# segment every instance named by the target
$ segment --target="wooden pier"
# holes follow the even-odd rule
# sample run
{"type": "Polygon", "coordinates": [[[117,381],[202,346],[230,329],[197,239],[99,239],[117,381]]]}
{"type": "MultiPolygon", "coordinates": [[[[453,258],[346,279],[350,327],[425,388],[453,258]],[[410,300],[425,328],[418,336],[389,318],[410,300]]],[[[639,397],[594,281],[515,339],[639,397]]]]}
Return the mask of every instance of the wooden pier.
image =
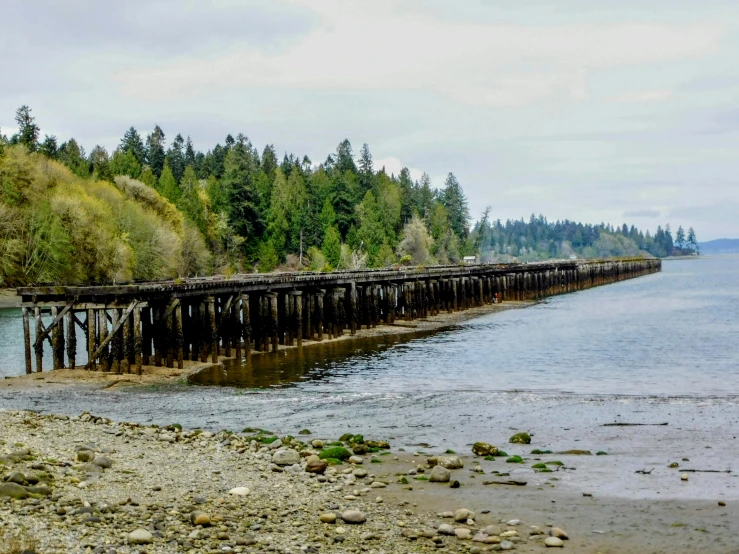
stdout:
{"type": "Polygon", "coordinates": [[[304,340],[320,341],[384,323],[430,317],[444,311],[459,311],[497,301],[534,300],[658,272],[662,269],[660,259],[629,259],[586,261],[558,261],[523,264],[486,264],[321,273],[307,272],[241,275],[107,286],[43,286],[18,288],[17,293],[22,299],[26,373],[43,369],[44,340],[51,345],[53,370],[76,367],[78,347],[87,351],[86,369],[114,373],[141,373],[143,365],[151,365],[183,368],[184,359],[217,362],[219,356],[242,358],[254,351],[276,352],[279,345],[300,346],[304,340]],[[50,314],[52,323],[45,325],[41,316],[50,314]],[[78,344],[78,331],[85,340],[78,344]],[[32,340],[31,326],[36,327],[32,340]]]}

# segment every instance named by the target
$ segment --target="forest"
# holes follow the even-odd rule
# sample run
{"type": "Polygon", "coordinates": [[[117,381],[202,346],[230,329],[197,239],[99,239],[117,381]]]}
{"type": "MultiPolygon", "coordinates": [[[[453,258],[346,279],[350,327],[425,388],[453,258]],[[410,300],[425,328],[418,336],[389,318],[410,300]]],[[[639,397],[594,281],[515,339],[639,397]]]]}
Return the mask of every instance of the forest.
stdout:
{"type": "Polygon", "coordinates": [[[272,144],[260,150],[243,134],[230,135],[204,153],[195,149],[190,138],[177,133],[170,142],[159,125],[144,137],[131,126],[112,153],[97,145],[88,152],[72,137],[60,143],[56,136],[42,135],[29,107],[21,106],[14,115],[18,131],[8,138],[0,132],[0,286],[19,286],[35,283],[110,283],[256,271],[303,270],[326,271],[357,268],[458,263],[471,254],[483,261],[526,261],[553,258],[691,254],[698,251],[692,227],[686,236],[681,226],[674,239],[669,224],[652,235],[627,226],[593,225],[565,221],[549,222],[542,216],[516,221],[492,220],[489,207],[471,227],[472,218],[464,191],[453,173],[448,173],[440,189],[433,186],[427,173],[415,181],[406,167],[397,176],[375,167],[368,144],[363,144],[357,155],[346,138],[321,162],[292,154],[280,155],[272,144]]]}

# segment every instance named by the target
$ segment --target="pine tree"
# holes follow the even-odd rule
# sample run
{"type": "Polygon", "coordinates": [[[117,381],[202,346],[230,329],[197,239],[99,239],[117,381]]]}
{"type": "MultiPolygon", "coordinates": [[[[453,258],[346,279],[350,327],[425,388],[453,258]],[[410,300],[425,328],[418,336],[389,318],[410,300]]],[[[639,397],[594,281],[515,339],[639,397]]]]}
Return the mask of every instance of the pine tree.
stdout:
{"type": "Polygon", "coordinates": [[[235,232],[246,240],[243,244],[244,252],[249,260],[253,260],[256,255],[259,241],[265,229],[265,223],[258,209],[257,198],[255,187],[255,178],[259,161],[257,156],[245,141],[240,141],[229,148],[224,164],[225,168],[223,180],[224,190],[229,213],[229,221],[235,232]]]}
{"type": "Polygon", "coordinates": [[[155,177],[159,178],[163,170],[166,156],[165,149],[165,135],[161,128],[157,125],[156,125],[153,132],[147,137],[146,156],[146,162],[150,167],[155,177]]]}
{"type": "Polygon", "coordinates": [[[453,174],[449,173],[445,182],[445,187],[442,193],[442,201],[447,211],[451,227],[455,234],[461,239],[465,238],[468,233],[468,225],[470,217],[467,200],[465,195],[459,183],[453,174]]]}
{"type": "Polygon", "coordinates": [[[158,185],[157,189],[160,194],[171,202],[176,204],[180,196],[180,190],[170,168],[167,161],[165,161],[163,169],[158,181],[158,185]]]}
{"type": "Polygon", "coordinates": [[[359,193],[364,196],[365,193],[373,188],[375,177],[373,161],[368,144],[364,143],[360,151],[359,170],[359,175],[358,173],[360,189],[359,193]]]}
{"type": "Polygon", "coordinates": [[[336,213],[330,200],[326,198],[321,211],[320,215],[321,229],[323,234],[325,235],[329,228],[336,225],[336,213]]]}
{"type": "Polygon", "coordinates": [[[46,135],[39,149],[39,151],[47,157],[51,159],[56,159],[58,154],[58,149],[57,140],[56,136],[52,136],[46,135]]]}
{"type": "Polygon", "coordinates": [[[90,174],[90,169],[85,154],[84,150],[73,137],[59,147],[58,154],[58,160],[70,168],[72,172],[81,177],[88,177],[90,174]]]}
{"type": "Polygon", "coordinates": [[[185,148],[185,152],[184,156],[185,166],[191,166],[194,170],[196,169],[197,161],[196,153],[193,146],[190,136],[188,136],[186,140],[185,148]]]}
{"type": "Polygon", "coordinates": [[[112,175],[110,169],[110,160],[107,151],[102,147],[97,144],[90,154],[90,164],[92,168],[92,179],[97,180],[112,181],[112,175]]]}
{"type": "Polygon", "coordinates": [[[685,246],[686,239],[684,230],[683,230],[682,226],[679,226],[677,231],[676,233],[675,242],[676,246],[680,249],[683,249],[685,246]]]}
{"type": "Polygon", "coordinates": [[[110,163],[110,171],[113,176],[118,175],[126,175],[138,180],[141,173],[141,167],[132,151],[124,151],[119,147],[112,155],[110,163]]]}
{"type": "Polygon", "coordinates": [[[688,231],[687,240],[689,245],[697,252],[699,252],[699,248],[694,230],[691,226],[688,231]]]}
{"type": "Polygon", "coordinates": [[[186,162],[185,163],[184,140],[181,134],[177,134],[171,146],[167,152],[166,158],[176,182],[179,183],[184,173],[186,162]]]}
{"type": "Polygon", "coordinates": [[[353,153],[351,144],[348,139],[344,139],[337,147],[335,164],[334,165],[334,169],[340,172],[344,172],[348,171],[357,174],[357,168],[353,158],[353,153]]]}
{"type": "Polygon", "coordinates": [[[23,144],[29,151],[33,152],[38,149],[38,140],[40,133],[40,129],[35,122],[35,118],[31,114],[32,109],[23,104],[16,112],[15,120],[19,129],[17,134],[11,138],[11,143],[16,143],[23,144]]]}
{"type": "Polygon", "coordinates": [[[206,211],[202,196],[203,191],[194,169],[192,165],[188,165],[185,170],[183,177],[180,184],[181,194],[177,203],[178,208],[191,220],[204,236],[208,236],[208,223],[206,211]]]}
{"type": "Polygon", "coordinates": [[[123,136],[119,148],[125,153],[131,153],[134,157],[141,168],[146,164],[147,151],[141,137],[138,132],[134,127],[130,127],[123,136]]]}

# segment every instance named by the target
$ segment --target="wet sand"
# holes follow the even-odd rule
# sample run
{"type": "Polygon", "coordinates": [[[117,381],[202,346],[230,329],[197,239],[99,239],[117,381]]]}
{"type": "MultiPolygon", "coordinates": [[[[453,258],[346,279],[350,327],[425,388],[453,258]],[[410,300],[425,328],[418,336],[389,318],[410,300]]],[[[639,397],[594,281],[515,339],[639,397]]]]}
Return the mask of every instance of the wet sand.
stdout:
{"type": "Polygon", "coordinates": [[[20,307],[21,302],[21,298],[15,294],[15,289],[4,289],[0,288],[0,309],[7,308],[13,308],[20,307]]]}

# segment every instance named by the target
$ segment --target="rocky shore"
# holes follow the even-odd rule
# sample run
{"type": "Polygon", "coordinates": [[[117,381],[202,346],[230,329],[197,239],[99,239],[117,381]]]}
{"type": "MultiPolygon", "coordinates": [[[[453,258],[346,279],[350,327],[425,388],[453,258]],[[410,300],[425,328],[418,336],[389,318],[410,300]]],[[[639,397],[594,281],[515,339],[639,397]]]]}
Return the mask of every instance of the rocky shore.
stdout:
{"type": "MultiPolygon", "coordinates": [[[[555,477],[563,463],[541,463],[544,473],[523,477],[505,469],[516,465],[498,447],[476,442],[471,456],[392,451],[389,443],[349,434],[336,438],[315,438],[308,429],[281,438],[261,429],[209,432],[196,429],[184,430],[176,424],[163,427],[117,422],[85,413],[76,417],[0,411],[0,554],[112,553],[343,552],[393,553],[442,551],[474,554],[500,550],[535,552],[561,548],[577,552],[628,552],[632,551],[677,552],[713,544],[712,552],[730,552],[736,519],[725,505],[718,508],[726,518],[725,533],[717,537],[705,529],[697,542],[691,534],[686,545],[677,533],[684,531],[663,521],[665,506],[651,502],[646,516],[643,502],[596,504],[590,494],[578,501],[566,495],[555,496],[564,505],[552,511],[555,477]],[[630,532],[602,538],[604,530],[581,531],[596,522],[630,532]],[[655,526],[655,516],[664,522],[656,531],[661,541],[643,535],[644,527],[655,526]],[[619,521],[629,511],[631,520],[619,521]],[[573,534],[570,523],[580,530],[573,534]]],[[[526,436],[519,437],[510,446],[526,445],[526,436]]],[[[579,453],[561,452],[560,456],[575,456],[579,453]]],[[[704,515],[716,522],[716,513],[704,515]]]]}

